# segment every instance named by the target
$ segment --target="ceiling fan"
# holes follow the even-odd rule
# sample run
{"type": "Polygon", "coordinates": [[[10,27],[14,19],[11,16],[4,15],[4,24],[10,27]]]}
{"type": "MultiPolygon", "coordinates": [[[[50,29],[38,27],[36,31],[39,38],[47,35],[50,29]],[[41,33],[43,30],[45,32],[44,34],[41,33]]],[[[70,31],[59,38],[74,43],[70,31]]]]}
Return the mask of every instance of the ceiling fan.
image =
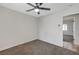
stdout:
{"type": "Polygon", "coordinates": [[[40,14],[40,10],[45,10],[50,11],[52,9],[43,7],[40,6],[44,3],[35,3],[35,5],[34,5],[30,3],[26,3],[34,8],[27,10],[25,11],[29,12],[33,10],[38,14],[40,14]]]}

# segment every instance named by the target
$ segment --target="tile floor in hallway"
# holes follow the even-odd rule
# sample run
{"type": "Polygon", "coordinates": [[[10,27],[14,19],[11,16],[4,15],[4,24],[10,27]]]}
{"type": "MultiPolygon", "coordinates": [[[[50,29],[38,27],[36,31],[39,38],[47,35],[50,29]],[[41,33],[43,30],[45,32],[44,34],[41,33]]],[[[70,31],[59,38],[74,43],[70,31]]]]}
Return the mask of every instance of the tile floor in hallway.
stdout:
{"type": "Polygon", "coordinates": [[[74,40],[72,35],[64,35],[63,38],[63,47],[70,50],[77,52],[79,52],[79,46],[74,44],[74,40]]]}
{"type": "Polygon", "coordinates": [[[71,42],[64,41],[63,46],[64,48],[74,51],[79,53],[79,49],[78,46],[77,46],[73,44],[75,43],[71,42]]]}

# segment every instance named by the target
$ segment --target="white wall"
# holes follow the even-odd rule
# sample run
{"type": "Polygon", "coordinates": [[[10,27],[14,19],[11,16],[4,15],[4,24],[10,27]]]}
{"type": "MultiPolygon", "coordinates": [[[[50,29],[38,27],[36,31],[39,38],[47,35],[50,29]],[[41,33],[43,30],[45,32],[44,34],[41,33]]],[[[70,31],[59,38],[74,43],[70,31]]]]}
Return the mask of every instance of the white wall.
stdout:
{"type": "Polygon", "coordinates": [[[53,15],[55,16],[50,15],[52,16],[48,16],[41,18],[40,27],[40,32],[39,36],[40,34],[40,39],[50,43],[53,44],[60,46],[62,46],[63,42],[62,44],[62,30],[61,32],[62,27],[58,27],[59,23],[61,26],[62,22],[60,18],[60,17],[53,15]],[[60,19],[60,20],[59,21],[59,19],[60,19]]]}
{"type": "MultiPolygon", "coordinates": [[[[39,38],[39,39],[50,43],[53,44],[60,46],[63,46],[63,33],[62,28],[63,20],[63,16],[71,15],[72,14],[79,13],[79,8],[77,7],[76,6],[66,10],[65,11],[54,14],[47,16],[42,17],[37,20],[38,19],[33,17],[17,12],[11,10],[0,6],[0,50],[2,50],[10,47],[15,46],[19,44],[21,44],[35,39],[39,38]],[[60,27],[59,25],[60,23],[60,27]]],[[[77,40],[74,42],[78,41],[77,42],[79,45],[79,41],[77,40]]],[[[79,37],[77,38],[78,39],[79,37]]]]}
{"type": "Polygon", "coordinates": [[[79,45],[79,15],[75,15],[75,34],[74,32],[75,36],[75,40],[74,43],[78,45],[79,45]]]}
{"type": "Polygon", "coordinates": [[[65,20],[64,19],[63,24],[67,24],[67,31],[63,31],[63,34],[66,35],[73,35],[73,19],[69,19],[71,20],[65,20]]]}
{"type": "Polygon", "coordinates": [[[5,8],[0,6],[0,50],[4,50],[4,49],[12,47],[17,45],[20,44],[27,42],[32,40],[37,39],[37,23],[36,18],[23,14],[9,9],[5,8]]]}
{"type": "Polygon", "coordinates": [[[79,7],[77,6],[73,6],[75,7],[72,7],[68,9],[58,13],[50,15],[49,16],[41,17],[40,24],[40,28],[39,33],[40,31],[39,35],[41,35],[39,37],[40,39],[48,42],[52,44],[58,45],[59,46],[63,46],[63,33],[62,28],[63,20],[63,16],[65,16],[73,14],[79,13],[79,7]],[[58,27],[58,25],[59,24],[62,26],[58,27]]]}

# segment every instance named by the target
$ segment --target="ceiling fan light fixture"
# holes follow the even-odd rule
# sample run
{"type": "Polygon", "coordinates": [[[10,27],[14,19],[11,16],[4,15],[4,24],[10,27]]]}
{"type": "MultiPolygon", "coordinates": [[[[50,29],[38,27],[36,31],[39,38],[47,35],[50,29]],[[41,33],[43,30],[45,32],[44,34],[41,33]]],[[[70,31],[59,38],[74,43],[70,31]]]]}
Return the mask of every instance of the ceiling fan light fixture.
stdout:
{"type": "Polygon", "coordinates": [[[40,11],[37,7],[34,11],[36,12],[36,13],[40,11]]]}
{"type": "Polygon", "coordinates": [[[34,10],[35,13],[40,14],[40,11],[43,10],[50,11],[51,9],[46,7],[42,7],[40,6],[44,3],[35,3],[35,5],[34,5],[31,3],[26,3],[34,8],[27,10],[27,12],[34,10]]]}

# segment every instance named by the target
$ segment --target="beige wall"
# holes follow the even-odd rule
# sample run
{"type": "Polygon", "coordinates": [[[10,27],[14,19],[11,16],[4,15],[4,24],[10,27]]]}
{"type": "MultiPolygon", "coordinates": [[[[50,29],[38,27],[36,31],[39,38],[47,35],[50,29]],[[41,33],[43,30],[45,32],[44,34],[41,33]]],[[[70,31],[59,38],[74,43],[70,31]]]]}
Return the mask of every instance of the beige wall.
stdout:
{"type": "Polygon", "coordinates": [[[24,43],[32,40],[37,39],[37,23],[36,18],[30,16],[17,12],[14,11],[0,6],[0,50],[1,50],[12,47],[16,45],[24,43]]]}

